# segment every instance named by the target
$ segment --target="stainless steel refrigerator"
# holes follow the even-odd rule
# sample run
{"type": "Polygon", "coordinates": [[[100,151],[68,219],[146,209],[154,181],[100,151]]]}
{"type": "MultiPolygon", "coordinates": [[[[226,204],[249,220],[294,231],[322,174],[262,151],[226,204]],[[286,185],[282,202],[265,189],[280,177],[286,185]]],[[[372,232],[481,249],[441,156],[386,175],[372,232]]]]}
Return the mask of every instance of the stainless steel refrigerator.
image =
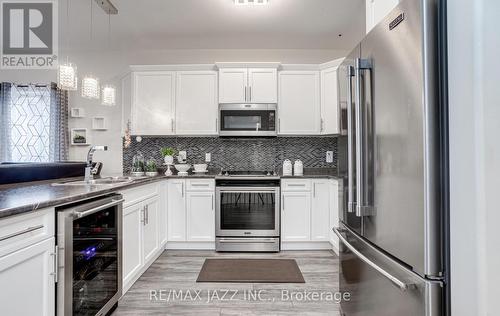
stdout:
{"type": "Polygon", "coordinates": [[[440,152],[440,126],[438,118],[439,101],[437,87],[438,73],[437,60],[437,0],[404,0],[371,31],[350,54],[339,68],[339,96],[341,104],[347,104],[347,161],[348,169],[344,208],[340,215],[340,227],[334,229],[340,240],[340,291],[351,293],[351,298],[340,303],[344,315],[381,316],[442,315],[444,286],[443,277],[443,238],[441,201],[440,152]]]}

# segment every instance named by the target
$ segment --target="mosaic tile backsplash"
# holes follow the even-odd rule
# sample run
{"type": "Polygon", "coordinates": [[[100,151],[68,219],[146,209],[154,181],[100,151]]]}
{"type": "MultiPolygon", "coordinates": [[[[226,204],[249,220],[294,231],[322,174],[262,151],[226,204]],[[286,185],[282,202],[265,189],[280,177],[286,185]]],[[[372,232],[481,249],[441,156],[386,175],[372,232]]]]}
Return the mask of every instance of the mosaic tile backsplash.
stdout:
{"type": "Polygon", "coordinates": [[[129,173],[131,168],[133,156],[139,151],[143,154],[146,160],[152,157],[157,160],[159,164],[164,162],[160,152],[161,147],[174,147],[177,151],[182,150],[187,151],[187,163],[205,163],[205,153],[211,153],[211,161],[208,168],[223,168],[227,170],[270,170],[279,169],[285,159],[289,159],[293,162],[298,159],[302,160],[305,168],[337,168],[337,137],[288,137],[266,138],[230,138],[208,137],[143,137],[141,142],[137,142],[134,136],[129,148],[123,148],[123,165],[124,173],[129,173]],[[333,151],[333,163],[326,163],[326,154],[328,150],[333,151]]]}

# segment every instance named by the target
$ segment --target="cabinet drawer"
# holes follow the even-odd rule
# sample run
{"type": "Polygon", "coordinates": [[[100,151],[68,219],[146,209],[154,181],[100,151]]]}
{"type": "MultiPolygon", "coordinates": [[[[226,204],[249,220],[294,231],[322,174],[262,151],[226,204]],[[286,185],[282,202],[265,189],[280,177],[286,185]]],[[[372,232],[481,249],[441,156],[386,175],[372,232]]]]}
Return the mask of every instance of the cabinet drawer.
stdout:
{"type": "Polygon", "coordinates": [[[215,187],[215,181],[212,179],[187,179],[186,181],[187,191],[214,191],[215,187]]]}
{"type": "Polygon", "coordinates": [[[48,208],[46,209],[26,214],[19,215],[0,220],[0,257],[41,241],[55,236],[55,213],[54,208],[48,208]]]}
{"type": "Polygon", "coordinates": [[[284,191],[310,191],[311,189],[311,180],[309,179],[283,179],[281,182],[281,190],[284,191]]]}
{"type": "Polygon", "coordinates": [[[143,201],[148,198],[155,196],[159,194],[159,186],[158,182],[153,184],[150,184],[136,187],[119,192],[123,195],[124,201],[124,207],[126,207],[143,201]]]}

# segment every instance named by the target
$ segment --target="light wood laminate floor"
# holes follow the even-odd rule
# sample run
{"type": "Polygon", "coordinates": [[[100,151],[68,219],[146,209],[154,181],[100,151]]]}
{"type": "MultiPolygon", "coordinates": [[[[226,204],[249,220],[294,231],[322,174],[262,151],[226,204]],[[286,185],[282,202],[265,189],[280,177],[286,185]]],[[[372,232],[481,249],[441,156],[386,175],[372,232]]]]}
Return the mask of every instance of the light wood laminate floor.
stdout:
{"type": "Polygon", "coordinates": [[[128,315],[194,315],[199,316],[222,315],[330,315],[339,316],[339,305],[330,294],[338,291],[338,257],[331,251],[285,251],[275,254],[246,254],[218,253],[211,251],[196,251],[170,250],[163,253],[122,298],[113,316],[128,315]],[[301,284],[226,283],[196,283],[197,276],[205,259],[210,257],[245,258],[292,258],[296,260],[307,283],[301,284]],[[314,300],[312,295],[323,295],[322,299],[314,300]]]}

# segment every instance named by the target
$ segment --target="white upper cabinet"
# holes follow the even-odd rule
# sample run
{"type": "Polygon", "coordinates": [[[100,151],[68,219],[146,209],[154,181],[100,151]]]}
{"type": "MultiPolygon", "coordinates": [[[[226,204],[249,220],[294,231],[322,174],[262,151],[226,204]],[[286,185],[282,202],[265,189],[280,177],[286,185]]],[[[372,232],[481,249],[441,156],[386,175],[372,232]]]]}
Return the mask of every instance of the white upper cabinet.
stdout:
{"type": "Polygon", "coordinates": [[[243,103],[247,102],[248,84],[248,68],[225,68],[219,70],[219,103],[243,103]]]}
{"type": "Polygon", "coordinates": [[[177,135],[213,135],[217,134],[217,113],[218,109],[217,90],[217,71],[177,71],[175,119],[175,130],[177,135]]]}
{"type": "Polygon", "coordinates": [[[147,71],[145,72],[136,72],[132,73],[132,108],[131,113],[132,129],[132,133],[136,135],[169,135],[174,134],[175,93],[175,81],[176,79],[175,72],[167,71],[147,71]]]}
{"type": "Polygon", "coordinates": [[[277,103],[277,68],[221,68],[219,71],[219,103],[277,103]]]}
{"type": "Polygon", "coordinates": [[[278,126],[280,135],[316,135],[320,134],[321,117],[320,94],[320,75],[319,71],[281,71],[279,74],[279,85],[278,92],[279,98],[278,109],[279,115],[278,126]]]}
{"type": "Polygon", "coordinates": [[[248,102],[255,103],[277,103],[277,69],[271,68],[253,68],[248,70],[248,94],[247,96],[248,102]]]}
{"type": "Polygon", "coordinates": [[[338,134],[340,133],[339,128],[339,110],[337,90],[338,90],[337,81],[337,67],[333,67],[321,71],[321,134],[325,135],[338,134]]]}
{"type": "Polygon", "coordinates": [[[399,4],[399,0],[366,0],[366,34],[377,24],[395,7],[399,4]]]}

